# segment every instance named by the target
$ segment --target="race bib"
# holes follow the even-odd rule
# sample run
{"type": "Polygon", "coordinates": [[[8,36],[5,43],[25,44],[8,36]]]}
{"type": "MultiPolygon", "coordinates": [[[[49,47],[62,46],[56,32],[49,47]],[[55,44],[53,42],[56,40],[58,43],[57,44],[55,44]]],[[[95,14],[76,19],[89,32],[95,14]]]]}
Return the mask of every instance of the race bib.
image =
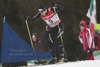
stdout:
{"type": "Polygon", "coordinates": [[[52,24],[56,23],[58,19],[57,18],[55,14],[53,17],[48,19],[49,20],[43,20],[48,24],[52,24]]]}

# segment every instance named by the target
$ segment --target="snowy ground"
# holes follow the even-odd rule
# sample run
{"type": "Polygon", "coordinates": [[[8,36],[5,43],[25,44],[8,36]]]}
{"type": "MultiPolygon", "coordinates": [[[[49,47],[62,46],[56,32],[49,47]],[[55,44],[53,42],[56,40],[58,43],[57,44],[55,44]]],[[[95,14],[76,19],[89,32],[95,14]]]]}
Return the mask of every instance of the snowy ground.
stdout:
{"type": "MultiPolygon", "coordinates": [[[[36,67],[100,67],[100,60],[96,60],[98,61],[81,61],[73,62],[63,63],[50,65],[38,66],[34,66],[36,67]]],[[[33,67],[33,66],[29,66],[32,67],[33,67]]]]}
{"type": "Polygon", "coordinates": [[[1,65],[0,63],[0,67],[3,67],[1,65]]]}
{"type": "MultiPolygon", "coordinates": [[[[63,63],[59,63],[51,65],[44,65],[40,66],[42,65],[38,66],[27,66],[28,67],[100,67],[100,60],[96,60],[98,61],[81,61],[73,62],[63,63]]],[[[1,65],[0,67],[2,67],[1,65]]],[[[24,67],[24,66],[23,65],[23,67],[24,67]]],[[[26,67],[26,66],[25,66],[25,67],[26,67]]]]}

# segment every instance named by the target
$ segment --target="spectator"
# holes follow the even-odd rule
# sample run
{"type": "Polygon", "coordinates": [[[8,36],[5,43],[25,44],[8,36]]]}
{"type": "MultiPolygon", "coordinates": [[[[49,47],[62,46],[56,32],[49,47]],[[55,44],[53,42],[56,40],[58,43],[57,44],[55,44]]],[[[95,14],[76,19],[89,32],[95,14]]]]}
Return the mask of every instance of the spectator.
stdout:
{"type": "Polygon", "coordinates": [[[87,26],[86,21],[81,21],[79,27],[80,25],[80,28],[79,39],[83,46],[84,53],[81,59],[84,60],[94,60],[93,54],[91,46],[92,42],[92,38],[90,30],[87,26]]]}
{"type": "Polygon", "coordinates": [[[96,32],[95,39],[96,49],[99,50],[100,50],[100,24],[96,24],[94,28],[96,32]]]}

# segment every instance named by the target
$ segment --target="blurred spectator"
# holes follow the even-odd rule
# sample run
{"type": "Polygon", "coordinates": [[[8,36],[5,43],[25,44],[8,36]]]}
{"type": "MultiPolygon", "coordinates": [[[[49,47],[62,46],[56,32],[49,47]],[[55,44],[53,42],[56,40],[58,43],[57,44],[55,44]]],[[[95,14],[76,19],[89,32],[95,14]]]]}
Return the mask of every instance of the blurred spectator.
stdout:
{"type": "Polygon", "coordinates": [[[96,32],[95,35],[95,39],[96,49],[99,50],[100,50],[100,24],[96,24],[94,28],[96,32]]]}
{"type": "Polygon", "coordinates": [[[35,33],[33,33],[32,37],[34,49],[42,51],[45,51],[45,46],[43,42],[41,41],[39,36],[35,33]]]}

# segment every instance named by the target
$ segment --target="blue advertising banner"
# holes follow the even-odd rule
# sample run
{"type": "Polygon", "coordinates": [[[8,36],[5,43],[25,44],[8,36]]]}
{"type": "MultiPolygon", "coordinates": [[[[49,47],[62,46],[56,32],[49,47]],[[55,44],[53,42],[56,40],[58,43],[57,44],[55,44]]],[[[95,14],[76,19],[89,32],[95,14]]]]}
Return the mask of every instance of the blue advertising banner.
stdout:
{"type": "Polygon", "coordinates": [[[22,38],[18,36],[14,30],[7,24],[5,20],[4,19],[3,26],[2,41],[1,56],[1,63],[13,62],[24,61],[42,59],[40,60],[50,59],[51,57],[51,53],[50,52],[46,53],[41,51],[35,50],[29,45],[31,44],[29,44],[22,39],[22,38]]]}

